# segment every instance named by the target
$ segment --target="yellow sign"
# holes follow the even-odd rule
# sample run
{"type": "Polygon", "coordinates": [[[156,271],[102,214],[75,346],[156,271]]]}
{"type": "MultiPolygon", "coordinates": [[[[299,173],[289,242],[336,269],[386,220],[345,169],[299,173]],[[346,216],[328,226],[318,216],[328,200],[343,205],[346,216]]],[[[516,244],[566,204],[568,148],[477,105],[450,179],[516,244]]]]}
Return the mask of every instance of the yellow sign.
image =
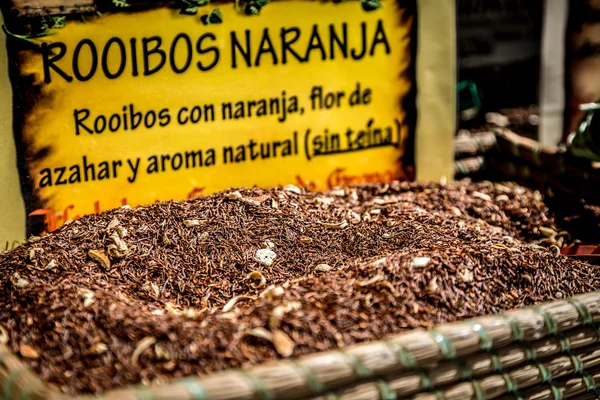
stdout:
{"type": "Polygon", "coordinates": [[[414,71],[414,11],[400,8],[400,2],[383,0],[382,8],[366,13],[357,2],[298,1],[269,2],[258,16],[249,17],[236,10],[233,3],[219,5],[223,23],[204,25],[198,16],[183,15],[168,7],[68,21],[65,27],[37,41],[39,48],[23,46],[19,51],[19,74],[17,86],[23,95],[22,114],[14,116],[22,139],[23,173],[28,176],[34,204],[28,204],[28,215],[44,220],[44,230],[52,230],[71,219],[127,204],[137,206],[160,200],[183,199],[232,187],[294,184],[314,189],[361,182],[412,178],[412,139],[415,121],[414,71]]]}

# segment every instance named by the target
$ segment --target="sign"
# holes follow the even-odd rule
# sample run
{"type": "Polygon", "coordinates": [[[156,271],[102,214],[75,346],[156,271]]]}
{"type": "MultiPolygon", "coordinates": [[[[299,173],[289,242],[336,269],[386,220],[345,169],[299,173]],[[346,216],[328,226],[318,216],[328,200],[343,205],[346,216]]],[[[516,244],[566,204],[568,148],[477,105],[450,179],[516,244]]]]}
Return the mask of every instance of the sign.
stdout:
{"type": "MultiPolygon", "coordinates": [[[[11,81],[14,93],[12,113],[17,160],[29,235],[52,231],[69,220],[127,204],[134,206],[165,200],[190,198],[233,187],[295,185],[313,190],[372,181],[411,180],[415,177],[414,158],[416,114],[416,1],[366,1],[326,2],[299,0],[270,2],[222,2],[204,5],[200,2],[136,6],[123,1],[93,13],[57,16],[60,1],[45,10],[46,17],[8,19],[6,29],[11,81]]],[[[16,1],[11,15],[35,15],[36,11],[16,1]]],[[[85,10],[93,6],[88,0],[85,10]]]]}

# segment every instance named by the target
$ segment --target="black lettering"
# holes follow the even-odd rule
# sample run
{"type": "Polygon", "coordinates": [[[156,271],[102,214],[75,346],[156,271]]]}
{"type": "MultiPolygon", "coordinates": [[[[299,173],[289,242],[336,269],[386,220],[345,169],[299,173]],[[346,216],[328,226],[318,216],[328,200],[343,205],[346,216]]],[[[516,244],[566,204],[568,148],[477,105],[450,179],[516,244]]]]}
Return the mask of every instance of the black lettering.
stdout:
{"type": "Polygon", "coordinates": [[[218,63],[220,56],[219,48],[216,46],[211,46],[205,49],[204,49],[202,45],[204,40],[208,38],[215,42],[216,36],[211,33],[205,33],[198,39],[196,47],[197,53],[201,55],[209,53],[214,53],[214,57],[212,62],[206,66],[200,61],[197,62],[197,67],[202,71],[207,71],[211,69],[218,63]]]}
{"type": "Polygon", "coordinates": [[[142,42],[144,61],[144,75],[147,76],[151,75],[159,71],[163,67],[166,62],[166,53],[161,48],[162,43],[162,39],[158,36],[153,36],[149,38],[143,38],[142,42]],[[151,55],[158,55],[160,60],[154,67],[150,68],[150,59],[149,61],[151,55]],[[154,43],[153,48],[149,49],[149,43],[154,43]]]}
{"type": "Polygon", "coordinates": [[[391,49],[387,39],[383,25],[383,21],[379,18],[378,22],[375,35],[373,40],[369,54],[372,56],[374,55],[376,45],[380,44],[380,43],[384,45],[385,49],[385,54],[390,54],[391,49]]]}
{"type": "Polygon", "coordinates": [[[107,123],[106,118],[102,115],[101,115],[97,117],[94,122],[94,129],[96,133],[100,133],[104,131],[106,127],[107,123]]]}
{"type": "Polygon", "coordinates": [[[55,63],[62,58],[66,54],[67,48],[65,44],[61,42],[54,42],[49,44],[44,41],[41,46],[42,57],[44,73],[44,81],[46,84],[51,83],[52,80],[50,72],[51,68],[53,70],[67,82],[71,82],[73,78],[58,67],[55,63]],[[55,49],[59,50],[57,54],[53,54],[55,49]]]}
{"type": "Polygon", "coordinates": [[[85,120],[89,117],[90,113],[91,112],[87,109],[76,109],[75,111],[74,109],[75,127],[75,134],[78,135],[80,134],[80,127],[89,133],[93,133],[93,130],[86,126],[83,122],[85,120]],[[84,113],[83,117],[80,118],[80,114],[84,113]]]}
{"type": "Polygon", "coordinates": [[[39,184],[40,188],[49,187],[53,185],[52,174],[51,169],[47,168],[45,168],[40,171],[41,178],[39,184]]]}
{"type": "Polygon", "coordinates": [[[79,165],[74,165],[69,168],[70,174],[68,181],[69,184],[79,183],[81,182],[81,178],[79,165]]]}
{"type": "Polygon", "coordinates": [[[55,185],[65,185],[68,183],[66,177],[64,179],[63,176],[66,170],[66,167],[57,167],[59,168],[54,168],[54,173],[58,175],[55,181],[55,185]]]}
{"type": "Polygon", "coordinates": [[[188,109],[187,107],[183,107],[179,110],[177,118],[179,124],[182,125],[186,124],[189,119],[189,118],[186,114],[185,119],[182,119],[181,115],[184,111],[185,112],[187,113],[188,109]]]}
{"type": "Polygon", "coordinates": [[[308,47],[304,59],[307,63],[309,61],[311,50],[319,49],[321,53],[321,59],[324,60],[326,59],[326,54],[325,49],[322,43],[318,30],[318,25],[314,23],[309,42],[309,46],[308,47]]]}
{"type": "Polygon", "coordinates": [[[238,40],[235,31],[231,31],[231,35],[232,47],[231,45],[232,53],[232,68],[237,68],[237,64],[236,49],[238,49],[242,56],[248,67],[251,67],[251,58],[250,35],[250,30],[246,29],[245,31],[246,45],[246,49],[244,49],[238,40]]]}
{"type": "Polygon", "coordinates": [[[116,132],[120,127],[121,123],[121,119],[119,114],[113,114],[110,118],[108,122],[108,126],[110,131],[112,132],[116,132]]]}
{"type": "Polygon", "coordinates": [[[92,78],[95,73],[97,69],[98,63],[98,56],[96,48],[93,42],[89,39],[82,39],[77,45],[74,50],[72,64],[73,73],[78,80],[83,82],[87,81],[92,78]],[[79,66],[79,59],[80,53],[84,45],[88,46],[90,51],[91,61],[90,69],[86,75],[82,75],[79,66]]]}
{"type": "Polygon", "coordinates": [[[137,54],[137,42],[136,38],[131,38],[130,41],[131,56],[132,66],[132,76],[134,76],[135,77],[139,75],[138,71],[137,54]]]}
{"type": "Polygon", "coordinates": [[[150,128],[153,127],[156,121],[156,115],[154,111],[148,111],[144,117],[144,124],[146,128],[150,128]]]}
{"type": "Polygon", "coordinates": [[[342,40],[336,33],[334,25],[330,24],[329,28],[330,32],[330,59],[334,60],[335,56],[335,45],[336,43],[342,55],[345,60],[348,56],[347,33],[347,23],[342,23],[342,40]]]}
{"type": "Polygon", "coordinates": [[[84,178],[86,182],[89,180],[95,180],[95,168],[93,163],[89,164],[87,162],[87,158],[88,157],[84,156],[82,158],[83,162],[84,178]],[[88,173],[90,174],[88,177],[88,173]]]}
{"type": "Polygon", "coordinates": [[[158,115],[159,121],[159,125],[162,127],[167,126],[170,122],[171,118],[169,112],[170,111],[166,108],[160,110],[158,115]]]}
{"type": "Polygon", "coordinates": [[[278,61],[276,53],[268,32],[268,28],[264,28],[262,38],[259,47],[258,53],[255,60],[255,66],[259,66],[262,55],[266,53],[270,53],[272,57],[272,64],[277,66],[278,61]]]}
{"type": "Polygon", "coordinates": [[[125,69],[127,59],[125,46],[121,39],[117,37],[113,37],[108,40],[103,50],[102,57],[102,68],[105,75],[107,77],[110,79],[116,79],[122,74],[125,69]],[[116,43],[119,49],[120,55],[120,62],[119,67],[115,73],[111,73],[109,69],[108,61],[110,48],[113,43],[116,43]]]}
{"type": "Polygon", "coordinates": [[[291,48],[291,45],[298,41],[300,34],[300,29],[296,27],[290,28],[282,28],[280,34],[282,41],[282,64],[287,64],[287,52],[289,52],[301,63],[305,61],[295,50],[291,48]],[[292,38],[288,40],[287,36],[290,33],[294,34],[292,38]]]}
{"type": "Polygon", "coordinates": [[[192,60],[192,43],[188,35],[181,33],[174,38],[170,50],[169,59],[171,67],[176,74],[184,73],[188,69],[191,64],[192,60]],[[176,64],[176,53],[177,45],[180,39],[183,39],[185,43],[186,59],[184,64],[180,69],[176,64]]]}
{"type": "Polygon", "coordinates": [[[354,60],[358,60],[363,58],[366,53],[366,47],[367,49],[366,40],[366,23],[362,21],[361,26],[361,38],[362,48],[360,53],[357,53],[356,49],[352,47],[351,54],[351,55],[354,60]]]}

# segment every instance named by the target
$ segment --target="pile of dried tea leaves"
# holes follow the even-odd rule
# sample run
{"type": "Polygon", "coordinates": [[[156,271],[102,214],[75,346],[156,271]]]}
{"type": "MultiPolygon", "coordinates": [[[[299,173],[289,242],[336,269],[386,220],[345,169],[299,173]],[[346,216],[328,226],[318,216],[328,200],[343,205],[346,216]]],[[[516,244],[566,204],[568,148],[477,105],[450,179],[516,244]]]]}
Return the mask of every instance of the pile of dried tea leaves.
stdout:
{"type": "Polygon", "coordinates": [[[458,182],[446,185],[397,183],[351,187],[321,192],[306,192],[294,186],[277,189],[233,190],[184,202],[164,202],[134,209],[122,208],[82,218],[47,236],[32,239],[14,250],[0,254],[0,322],[11,350],[53,387],[66,393],[98,392],[135,383],[164,382],[172,378],[255,364],[272,359],[301,355],[380,338],[409,329],[486,314],[599,289],[600,271],[597,267],[556,255],[567,234],[559,232],[540,195],[510,183],[504,184],[458,182]]]}

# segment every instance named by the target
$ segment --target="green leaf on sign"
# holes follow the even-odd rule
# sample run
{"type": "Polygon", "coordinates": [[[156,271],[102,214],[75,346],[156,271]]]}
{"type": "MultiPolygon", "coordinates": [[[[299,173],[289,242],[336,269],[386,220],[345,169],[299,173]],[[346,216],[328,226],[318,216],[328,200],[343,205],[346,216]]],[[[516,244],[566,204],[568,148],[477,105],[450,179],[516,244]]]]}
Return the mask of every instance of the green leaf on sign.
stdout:
{"type": "Polygon", "coordinates": [[[268,0],[252,0],[245,4],[244,13],[247,15],[258,15],[263,7],[270,1],[268,0]]]}
{"type": "Polygon", "coordinates": [[[217,8],[218,9],[215,9],[209,13],[201,16],[200,19],[201,21],[204,25],[219,24],[223,22],[223,16],[221,11],[217,8]]]}
{"type": "Polygon", "coordinates": [[[182,0],[181,5],[180,14],[189,15],[196,15],[198,11],[198,7],[204,6],[210,3],[210,0],[182,0]]]}
{"type": "Polygon", "coordinates": [[[377,9],[382,8],[382,6],[379,0],[361,0],[361,3],[363,10],[369,12],[369,11],[373,11],[377,9]]]}
{"type": "Polygon", "coordinates": [[[113,5],[114,6],[118,8],[125,8],[130,6],[130,4],[126,1],[128,0],[111,0],[113,5]]]}

